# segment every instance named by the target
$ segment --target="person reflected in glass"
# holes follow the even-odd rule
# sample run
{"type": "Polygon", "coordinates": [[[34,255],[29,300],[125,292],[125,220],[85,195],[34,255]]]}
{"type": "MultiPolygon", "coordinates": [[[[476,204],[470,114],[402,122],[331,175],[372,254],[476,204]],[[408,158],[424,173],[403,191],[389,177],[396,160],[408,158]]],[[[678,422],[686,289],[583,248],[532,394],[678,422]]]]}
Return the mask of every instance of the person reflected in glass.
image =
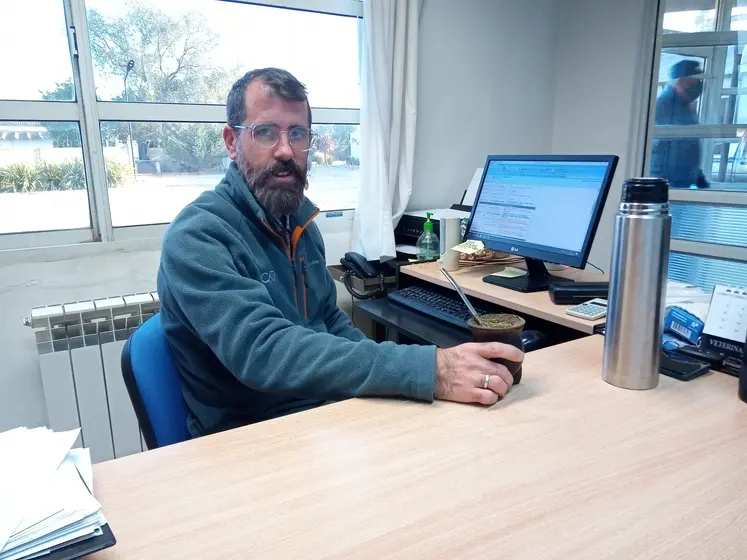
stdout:
{"type": "MultiPolygon", "coordinates": [[[[697,138],[667,138],[654,140],[652,146],[651,175],[668,179],[671,188],[689,188],[694,185],[698,188],[706,188],[710,186],[701,167],[701,140],[697,138]]],[[[699,123],[695,102],[703,92],[702,70],[698,62],[693,60],[683,60],[670,67],[671,84],[659,95],[656,105],[655,125],[694,125],[699,123]]]]}

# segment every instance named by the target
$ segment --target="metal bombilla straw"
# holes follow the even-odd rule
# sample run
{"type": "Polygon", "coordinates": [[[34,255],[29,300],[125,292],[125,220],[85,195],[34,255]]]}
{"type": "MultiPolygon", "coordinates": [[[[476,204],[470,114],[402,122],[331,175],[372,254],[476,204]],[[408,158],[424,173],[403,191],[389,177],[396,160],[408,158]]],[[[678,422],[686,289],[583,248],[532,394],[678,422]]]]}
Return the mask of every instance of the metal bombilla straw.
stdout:
{"type": "Polygon", "coordinates": [[[446,270],[445,270],[441,264],[439,267],[441,272],[448,280],[454,288],[460,297],[470,313],[474,319],[475,323],[478,325],[482,325],[482,323],[477,312],[468,299],[461,288],[457,283],[450,273],[446,270]]]}

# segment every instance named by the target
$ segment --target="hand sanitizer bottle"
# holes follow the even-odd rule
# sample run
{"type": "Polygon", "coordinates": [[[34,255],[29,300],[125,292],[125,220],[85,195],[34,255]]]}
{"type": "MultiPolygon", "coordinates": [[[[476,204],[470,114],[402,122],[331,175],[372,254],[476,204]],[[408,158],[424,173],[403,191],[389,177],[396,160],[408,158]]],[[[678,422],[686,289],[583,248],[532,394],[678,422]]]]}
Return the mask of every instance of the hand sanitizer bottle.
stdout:
{"type": "Polygon", "coordinates": [[[417,259],[421,261],[430,261],[438,259],[440,255],[440,246],[438,237],[433,232],[433,224],[430,219],[432,213],[426,211],[427,219],[423,227],[423,232],[416,242],[417,259]]]}

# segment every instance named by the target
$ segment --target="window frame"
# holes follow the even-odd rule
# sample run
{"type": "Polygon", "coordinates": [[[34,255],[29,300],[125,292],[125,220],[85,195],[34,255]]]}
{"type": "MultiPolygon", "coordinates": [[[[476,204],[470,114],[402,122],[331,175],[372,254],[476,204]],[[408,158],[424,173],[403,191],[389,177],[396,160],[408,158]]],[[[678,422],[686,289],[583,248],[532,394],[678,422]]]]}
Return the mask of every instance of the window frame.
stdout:
{"type": "MultiPolygon", "coordinates": [[[[101,123],[110,121],[204,123],[225,124],[225,105],[178,103],[171,104],[100,101],[95,98],[94,67],[89,42],[86,0],[61,0],[63,3],[76,97],[75,101],[1,101],[0,106],[0,120],[27,121],[70,121],[79,123],[81,136],[91,223],[89,227],[74,229],[0,234],[0,254],[4,251],[96,242],[113,243],[160,238],[168,224],[152,224],[114,227],[112,222],[100,128],[101,123]]],[[[361,0],[217,0],[228,2],[357,18],[359,23],[359,44],[363,6],[361,0]]],[[[360,125],[360,110],[319,107],[312,107],[312,123],[317,124],[341,124],[360,125]]]]}
{"type": "MultiPolygon", "coordinates": [[[[640,170],[644,176],[649,176],[652,145],[654,139],[663,138],[706,138],[710,139],[733,138],[737,135],[737,130],[747,129],[747,123],[735,124],[702,124],[687,126],[655,126],[654,120],[658,89],[658,81],[662,49],[674,48],[720,47],[738,45],[741,32],[729,30],[731,10],[736,4],[734,0],[717,0],[716,5],[716,31],[688,33],[664,33],[663,26],[666,0],[656,0],[656,33],[653,50],[653,65],[649,84],[648,109],[642,116],[646,133],[643,145],[643,153],[639,154],[640,170]]],[[[720,206],[747,207],[747,191],[688,189],[672,189],[669,194],[671,202],[699,203],[720,206]]],[[[747,263],[747,247],[730,246],[711,243],[672,239],[670,245],[671,252],[712,258],[743,263],[747,263]]],[[[721,64],[717,63],[710,64],[722,71],[721,64]]],[[[714,77],[714,82],[723,85],[723,75],[720,81],[714,77]]],[[[731,89],[721,87],[719,94],[731,89]]]]}

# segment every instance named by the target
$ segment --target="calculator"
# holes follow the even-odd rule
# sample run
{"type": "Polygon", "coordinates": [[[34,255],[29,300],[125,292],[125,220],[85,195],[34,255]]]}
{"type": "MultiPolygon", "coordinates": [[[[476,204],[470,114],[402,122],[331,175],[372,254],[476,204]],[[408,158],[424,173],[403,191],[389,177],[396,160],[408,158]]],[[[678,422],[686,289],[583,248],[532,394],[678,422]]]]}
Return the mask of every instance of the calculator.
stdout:
{"type": "Polygon", "coordinates": [[[592,321],[600,319],[606,316],[607,312],[607,299],[596,298],[589,301],[573,306],[566,311],[567,314],[576,317],[592,321]]]}

